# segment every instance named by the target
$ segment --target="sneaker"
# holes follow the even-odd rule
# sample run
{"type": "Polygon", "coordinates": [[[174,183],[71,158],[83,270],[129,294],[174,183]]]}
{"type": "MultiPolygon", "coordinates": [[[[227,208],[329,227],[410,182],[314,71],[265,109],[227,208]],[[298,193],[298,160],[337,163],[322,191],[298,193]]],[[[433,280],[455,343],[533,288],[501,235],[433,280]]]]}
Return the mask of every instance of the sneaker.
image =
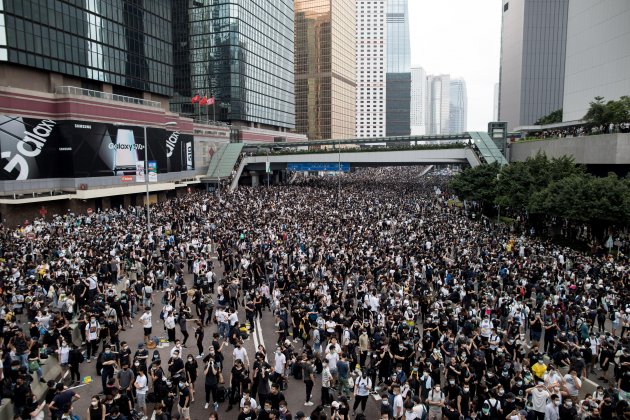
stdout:
{"type": "Polygon", "coordinates": [[[205,403],[205,404],[204,408],[207,409],[208,409],[209,405],[209,403],[205,403]]]}
{"type": "Polygon", "coordinates": [[[307,401],[309,402],[305,402],[304,405],[307,406],[311,406],[315,404],[311,401],[307,401]]]}
{"type": "Polygon", "coordinates": [[[200,359],[204,356],[203,353],[195,357],[196,359],[200,359]]]}
{"type": "Polygon", "coordinates": [[[133,328],[133,324],[130,324],[130,328],[133,328]]]}
{"type": "Polygon", "coordinates": [[[91,359],[89,358],[87,358],[86,362],[89,363],[91,362],[91,359]]]}

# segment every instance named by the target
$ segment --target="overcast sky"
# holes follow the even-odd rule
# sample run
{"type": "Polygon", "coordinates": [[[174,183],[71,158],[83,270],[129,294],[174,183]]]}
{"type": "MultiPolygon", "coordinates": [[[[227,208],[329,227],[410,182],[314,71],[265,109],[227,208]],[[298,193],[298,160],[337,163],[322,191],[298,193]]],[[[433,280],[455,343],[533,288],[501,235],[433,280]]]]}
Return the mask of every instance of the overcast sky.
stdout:
{"type": "Polygon", "coordinates": [[[453,77],[462,77],[466,80],[468,99],[468,131],[487,131],[487,122],[491,121],[493,116],[494,86],[499,80],[501,15],[501,0],[409,0],[411,59],[411,67],[423,67],[428,74],[449,74],[453,77]]]}

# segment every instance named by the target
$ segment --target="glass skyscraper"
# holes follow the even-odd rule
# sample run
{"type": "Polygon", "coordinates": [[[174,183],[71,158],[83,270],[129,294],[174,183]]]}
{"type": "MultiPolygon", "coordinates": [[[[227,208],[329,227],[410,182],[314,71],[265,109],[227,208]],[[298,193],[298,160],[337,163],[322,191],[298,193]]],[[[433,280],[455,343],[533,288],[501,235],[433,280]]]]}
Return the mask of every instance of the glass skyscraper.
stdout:
{"type": "Polygon", "coordinates": [[[503,0],[499,108],[499,120],[507,122],[509,131],[518,126],[532,125],[540,118],[561,108],[563,103],[569,0],[542,1],[526,0],[503,0]]]}
{"type": "Polygon", "coordinates": [[[101,90],[103,84],[112,85],[113,93],[142,98],[143,91],[171,97],[173,84],[171,17],[171,1],[101,0],[0,0],[0,61],[21,65],[45,71],[83,78],[83,88],[101,90]]]}
{"type": "Polygon", "coordinates": [[[175,76],[175,96],[171,101],[171,111],[194,114],[196,108],[191,103],[191,97],[196,94],[215,98],[215,105],[202,109],[212,119],[233,123],[244,122],[257,127],[280,127],[292,130],[295,125],[294,70],[294,11],[293,0],[275,0],[271,2],[259,2],[231,0],[174,0],[174,21],[180,26],[175,31],[175,68],[182,71],[175,76]],[[183,27],[189,32],[186,38],[183,27]]]}
{"type": "Polygon", "coordinates": [[[459,134],[465,132],[467,129],[467,93],[466,84],[464,79],[459,78],[450,80],[450,89],[449,124],[450,128],[448,133],[455,134],[459,134]]]}
{"type": "Polygon", "coordinates": [[[296,132],[307,135],[310,140],[348,138],[355,136],[356,106],[356,0],[295,0],[295,64],[296,132]]]}
{"type": "Polygon", "coordinates": [[[427,134],[431,135],[436,134],[447,134],[450,129],[449,119],[450,101],[450,75],[429,75],[427,78],[427,99],[426,116],[427,134]]]}
{"type": "Polygon", "coordinates": [[[386,18],[387,30],[387,51],[386,98],[386,136],[392,136],[410,135],[410,123],[411,81],[408,0],[389,0],[387,4],[387,14],[386,18]]]}

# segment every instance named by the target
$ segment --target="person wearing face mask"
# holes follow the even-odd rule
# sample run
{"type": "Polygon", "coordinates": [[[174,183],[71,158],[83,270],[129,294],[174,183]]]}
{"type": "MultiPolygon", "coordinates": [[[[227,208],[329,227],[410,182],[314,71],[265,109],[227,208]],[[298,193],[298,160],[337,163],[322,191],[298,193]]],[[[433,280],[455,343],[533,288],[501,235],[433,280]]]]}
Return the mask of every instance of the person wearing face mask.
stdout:
{"type": "Polygon", "coordinates": [[[353,415],[356,415],[356,411],[360,403],[361,405],[361,412],[364,413],[366,408],[367,401],[371,391],[372,387],[372,382],[365,371],[363,371],[360,378],[355,381],[354,391],[354,395],[355,399],[353,407],[353,415]]]}
{"type": "Polygon", "coordinates": [[[146,402],[146,395],[148,391],[148,381],[147,377],[144,372],[140,370],[135,380],[134,385],[136,392],[137,407],[143,414],[145,416],[147,415],[146,402]]]}
{"type": "Polygon", "coordinates": [[[550,400],[547,404],[545,408],[545,420],[559,420],[559,407],[561,403],[559,396],[556,394],[551,394],[550,400]]]}
{"type": "Polygon", "coordinates": [[[446,400],[444,394],[441,390],[440,384],[436,384],[433,388],[428,394],[426,401],[429,408],[428,420],[441,420],[442,416],[442,409],[447,405],[445,404],[446,400]]]}
{"type": "Polygon", "coordinates": [[[182,420],[190,420],[190,410],[191,396],[191,392],[187,383],[185,382],[178,383],[179,391],[178,412],[182,420]]]}
{"type": "Polygon", "coordinates": [[[100,324],[94,315],[92,315],[85,328],[87,345],[87,360],[88,364],[91,360],[91,357],[97,353],[98,349],[100,333],[100,324]]]}
{"type": "Polygon", "coordinates": [[[278,411],[279,413],[278,419],[281,420],[292,420],[293,416],[290,411],[288,407],[287,402],[283,400],[283,401],[280,402],[278,411]]]}
{"type": "Polygon", "coordinates": [[[135,376],[132,370],[130,369],[128,364],[123,364],[121,369],[117,374],[118,383],[121,391],[128,395],[126,396],[131,396],[131,387],[135,379],[135,376]]]}
{"type": "Polygon", "coordinates": [[[87,416],[88,420],[102,420],[105,415],[105,407],[98,395],[92,396],[90,405],[87,411],[87,416]]]}
{"type": "Polygon", "coordinates": [[[578,417],[578,412],[576,407],[575,407],[574,403],[570,398],[565,399],[563,404],[559,406],[559,420],[573,420],[578,417]]]}
{"type": "Polygon", "coordinates": [[[117,365],[116,356],[112,353],[110,344],[105,346],[105,351],[102,355],[101,364],[102,365],[101,376],[103,388],[103,393],[105,393],[107,382],[109,379],[114,377],[114,372],[117,365]]]}
{"type": "Polygon", "coordinates": [[[194,384],[197,378],[197,374],[198,364],[194,357],[192,355],[188,355],[187,360],[185,364],[185,372],[186,380],[189,385],[191,396],[191,402],[194,402],[194,395],[195,391],[194,388],[194,384]]]}

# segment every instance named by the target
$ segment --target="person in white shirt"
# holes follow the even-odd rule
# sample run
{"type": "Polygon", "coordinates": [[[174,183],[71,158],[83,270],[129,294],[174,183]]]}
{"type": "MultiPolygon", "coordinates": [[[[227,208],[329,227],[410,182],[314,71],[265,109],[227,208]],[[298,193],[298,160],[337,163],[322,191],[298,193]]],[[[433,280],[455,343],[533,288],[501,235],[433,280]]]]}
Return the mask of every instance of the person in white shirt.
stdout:
{"type": "Polygon", "coordinates": [[[138,373],[135,379],[134,386],[136,390],[136,394],[137,404],[138,408],[141,409],[146,418],[147,413],[146,404],[146,396],[148,389],[148,380],[142,369],[138,369],[138,373]]]}
{"type": "Polygon", "coordinates": [[[247,370],[248,368],[249,370],[249,361],[247,351],[243,346],[243,345],[242,341],[239,341],[233,351],[233,360],[235,360],[240,359],[243,363],[247,370]]]}
{"type": "Polygon", "coordinates": [[[87,354],[87,362],[90,363],[92,354],[96,354],[98,347],[98,342],[100,334],[100,323],[97,321],[95,316],[91,316],[90,321],[86,324],[87,354]]]}
{"type": "Polygon", "coordinates": [[[402,418],[404,411],[404,403],[403,398],[400,392],[400,386],[396,383],[393,388],[394,397],[393,408],[394,418],[397,419],[402,418]]]}
{"type": "Polygon", "coordinates": [[[274,357],[274,370],[277,375],[284,376],[286,367],[286,356],[282,353],[280,348],[278,347],[275,352],[274,357]]]}
{"type": "Polygon", "coordinates": [[[139,319],[140,321],[143,325],[144,335],[144,339],[146,343],[150,340],[150,336],[152,332],[152,320],[151,309],[150,307],[146,307],[144,312],[139,319]]]}
{"type": "Polygon", "coordinates": [[[177,339],[176,338],[174,347],[170,350],[170,357],[172,358],[175,351],[178,351],[179,356],[184,360],[185,360],[184,351],[184,349],[179,339],[177,339]]]}

